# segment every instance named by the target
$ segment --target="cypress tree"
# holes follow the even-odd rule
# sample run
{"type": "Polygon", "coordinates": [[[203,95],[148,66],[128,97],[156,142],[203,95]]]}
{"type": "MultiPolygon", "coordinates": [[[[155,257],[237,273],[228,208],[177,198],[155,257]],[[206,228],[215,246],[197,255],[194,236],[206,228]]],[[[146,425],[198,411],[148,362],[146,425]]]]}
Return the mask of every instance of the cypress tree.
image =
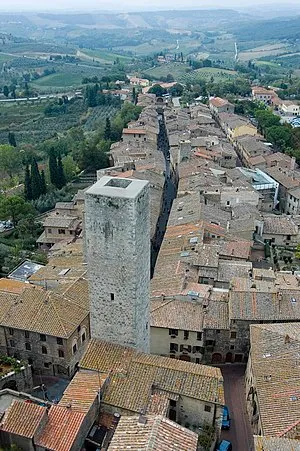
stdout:
{"type": "Polygon", "coordinates": [[[63,167],[62,161],[60,153],[59,153],[57,161],[57,181],[56,185],[58,189],[62,189],[66,184],[66,180],[63,167]]]}
{"type": "Polygon", "coordinates": [[[49,157],[49,163],[50,179],[51,183],[56,186],[57,184],[57,175],[58,171],[57,162],[56,156],[54,152],[54,149],[51,149],[49,157]]]}
{"type": "Polygon", "coordinates": [[[30,173],[29,166],[30,165],[26,164],[25,172],[24,189],[24,194],[25,198],[27,201],[32,200],[32,195],[31,178],[30,173]]]}
{"type": "Polygon", "coordinates": [[[42,170],[41,173],[41,194],[46,194],[47,190],[45,176],[44,170],[42,170]]]}
{"type": "Polygon", "coordinates": [[[104,140],[108,141],[109,139],[110,141],[111,135],[111,123],[109,117],[106,118],[106,123],[104,133],[104,140]]]}
{"type": "Polygon", "coordinates": [[[32,199],[38,199],[41,194],[41,175],[40,175],[36,159],[34,158],[33,158],[31,166],[31,183],[32,195],[32,199]]]}
{"type": "Polygon", "coordinates": [[[15,134],[13,132],[9,132],[8,136],[8,140],[9,144],[10,145],[14,147],[18,146],[17,145],[16,143],[15,134]]]}

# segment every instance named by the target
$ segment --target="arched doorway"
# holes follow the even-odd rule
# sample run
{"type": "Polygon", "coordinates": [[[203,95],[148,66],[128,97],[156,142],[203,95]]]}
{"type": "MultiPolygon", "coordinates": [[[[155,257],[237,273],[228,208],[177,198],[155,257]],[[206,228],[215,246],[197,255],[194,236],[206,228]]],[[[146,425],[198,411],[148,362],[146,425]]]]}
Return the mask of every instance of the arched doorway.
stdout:
{"type": "Polygon", "coordinates": [[[225,362],[228,363],[232,363],[232,353],[230,352],[229,351],[226,355],[225,362]]]}
{"type": "Polygon", "coordinates": [[[211,363],[214,364],[222,363],[222,354],[219,353],[215,353],[212,355],[212,359],[211,363]]]}
{"type": "Polygon", "coordinates": [[[191,360],[190,356],[183,354],[181,355],[180,355],[179,359],[185,361],[190,362],[191,360]]]}
{"type": "Polygon", "coordinates": [[[2,389],[10,389],[16,391],[18,390],[16,381],[14,380],[12,380],[7,382],[3,385],[2,389]]]}

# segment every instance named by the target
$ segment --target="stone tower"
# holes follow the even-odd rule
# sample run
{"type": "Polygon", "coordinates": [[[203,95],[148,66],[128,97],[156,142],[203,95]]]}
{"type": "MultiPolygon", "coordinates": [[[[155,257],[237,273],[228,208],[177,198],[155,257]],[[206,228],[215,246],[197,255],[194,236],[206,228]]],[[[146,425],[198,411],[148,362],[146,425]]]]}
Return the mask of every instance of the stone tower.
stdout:
{"type": "Polygon", "coordinates": [[[91,333],[93,338],[99,338],[110,342],[133,347],[144,352],[149,352],[150,334],[149,314],[150,302],[150,232],[149,181],[104,176],[87,191],[85,199],[85,228],[86,250],[89,278],[91,333]]]}

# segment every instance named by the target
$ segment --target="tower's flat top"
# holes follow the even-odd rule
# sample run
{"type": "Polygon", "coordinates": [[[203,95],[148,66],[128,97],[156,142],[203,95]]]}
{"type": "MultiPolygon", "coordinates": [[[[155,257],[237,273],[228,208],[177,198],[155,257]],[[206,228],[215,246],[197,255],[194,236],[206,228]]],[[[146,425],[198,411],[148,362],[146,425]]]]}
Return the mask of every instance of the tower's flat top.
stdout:
{"type": "Polygon", "coordinates": [[[115,197],[122,198],[131,198],[133,199],[138,196],[141,192],[149,183],[148,181],[136,179],[132,179],[119,177],[104,176],[87,190],[85,194],[93,196],[115,197]]]}

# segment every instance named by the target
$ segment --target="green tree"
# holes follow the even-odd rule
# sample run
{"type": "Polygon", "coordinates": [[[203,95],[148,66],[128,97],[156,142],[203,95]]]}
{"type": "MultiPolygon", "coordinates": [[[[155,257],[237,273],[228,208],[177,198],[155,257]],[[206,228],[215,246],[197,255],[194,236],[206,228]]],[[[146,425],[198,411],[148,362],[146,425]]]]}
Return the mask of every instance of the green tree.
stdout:
{"type": "Polygon", "coordinates": [[[46,194],[47,190],[47,188],[45,174],[44,170],[42,170],[41,173],[41,195],[46,194]]]}
{"type": "Polygon", "coordinates": [[[21,154],[20,153],[17,149],[12,146],[8,145],[0,145],[0,169],[8,174],[10,178],[14,178],[12,177],[17,173],[21,166],[22,162],[21,154]]]}
{"type": "Polygon", "coordinates": [[[61,155],[60,152],[57,159],[57,177],[56,186],[58,189],[62,189],[66,184],[66,178],[64,172],[61,155]]]}
{"type": "Polygon", "coordinates": [[[167,93],[167,90],[160,85],[159,84],[155,84],[150,88],[148,92],[151,94],[155,94],[157,98],[167,93]]]}
{"type": "Polygon", "coordinates": [[[30,215],[34,214],[34,209],[31,204],[25,201],[22,197],[18,196],[13,196],[9,197],[4,197],[0,198],[0,218],[3,220],[11,219],[15,227],[21,219],[30,215]]]}
{"type": "Polygon", "coordinates": [[[295,256],[299,261],[300,259],[300,243],[299,243],[296,248],[295,255],[295,256]]]}
{"type": "Polygon", "coordinates": [[[32,200],[32,195],[31,178],[30,173],[29,166],[30,165],[26,164],[25,172],[24,187],[24,195],[26,200],[32,200]]]}
{"type": "Polygon", "coordinates": [[[8,97],[9,95],[9,89],[7,85],[6,84],[3,88],[3,93],[5,97],[8,97]]]}
{"type": "Polygon", "coordinates": [[[177,97],[182,95],[184,90],[183,86],[180,84],[178,83],[169,89],[169,93],[174,97],[177,97]]]}
{"type": "Polygon", "coordinates": [[[108,141],[109,139],[110,141],[111,135],[111,123],[109,117],[108,118],[107,116],[106,121],[104,132],[104,139],[108,141]]]}
{"type": "Polygon", "coordinates": [[[67,182],[70,182],[75,176],[77,172],[77,165],[75,161],[72,156],[72,155],[68,154],[70,155],[65,156],[62,160],[64,171],[67,182]]]}
{"type": "Polygon", "coordinates": [[[57,174],[58,170],[57,163],[57,159],[53,148],[50,149],[49,158],[49,164],[50,180],[52,184],[56,186],[57,184],[57,174]]]}
{"type": "Polygon", "coordinates": [[[8,136],[8,140],[9,144],[10,145],[14,147],[18,146],[17,145],[16,143],[15,134],[13,132],[9,132],[8,136]]]}
{"type": "Polygon", "coordinates": [[[31,181],[32,199],[34,200],[39,198],[42,193],[42,184],[41,177],[37,163],[36,159],[34,158],[33,158],[31,166],[31,181]]]}
{"type": "Polygon", "coordinates": [[[292,133],[291,129],[285,126],[280,125],[278,126],[272,126],[266,129],[265,135],[266,135],[267,140],[272,142],[275,145],[283,150],[291,146],[292,138],[292,133]]]}

